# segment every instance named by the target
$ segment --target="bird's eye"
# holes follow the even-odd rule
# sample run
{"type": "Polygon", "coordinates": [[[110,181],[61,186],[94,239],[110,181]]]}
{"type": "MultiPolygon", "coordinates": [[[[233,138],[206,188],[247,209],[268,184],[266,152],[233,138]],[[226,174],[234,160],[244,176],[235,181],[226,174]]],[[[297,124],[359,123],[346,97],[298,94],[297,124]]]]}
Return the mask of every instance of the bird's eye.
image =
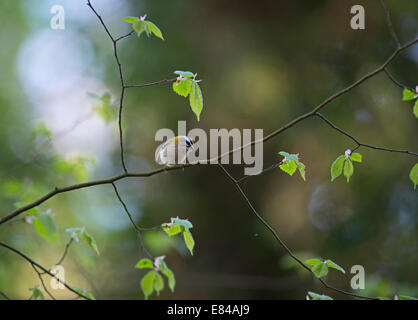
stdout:
{"type": "Polygon", "coordinates": [[[186,147],[189,148],[191,147],[192,143],[192,141],[188,138],[186,138],[186,147]]]}

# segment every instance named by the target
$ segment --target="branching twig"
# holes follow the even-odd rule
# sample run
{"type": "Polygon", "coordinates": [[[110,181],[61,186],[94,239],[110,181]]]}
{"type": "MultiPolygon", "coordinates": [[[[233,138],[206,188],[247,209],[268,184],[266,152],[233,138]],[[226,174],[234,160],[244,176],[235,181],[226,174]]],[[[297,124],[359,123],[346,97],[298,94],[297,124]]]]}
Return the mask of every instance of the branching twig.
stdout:
{"type": "Polygon", "coordinates": [[[61,283],[70,291],[83,298],[90,300],[90,298],[85,296],[82,294],[73,289],[73,288],[53,274],[48,270],[26,255],[17,249],[12,247],[5,243],[1,241],[0,240],[0,245],[17,254],[24,258],[27,261],[34,267],[35,266],[42,270],[43,272],[47,274],[61,283]]]}
{"type": "Polygon", "coordinates": [[[67,255],[69,248],[73,242],[75,240],[71,237],[68,243],[66,244],[63,255],[62,256],[56,264],[56,265],[60,265],[63,261],[67,255]]]}
{"type": "Polygon", "coordinates": [[[157,81],[150,83],[138,85],[125,85],[125,88],[139,88],[153,86],[161,84],[174,82],[178,79],[176,78],[172,78],[174,79],[165,79],[157,81]]]}
{"type": "Polygon", "coordinates": [[[0,290],[0,295],[2,296],[7,300],[11,300],[10,297],[0,290]]]}
{"type": "MultiPolygon", "coordinates": [[[[260,215],[251,202],[240,186],[238,181],[226,170],[222,164],[218,164],[218,165],[228,178],[233,184],[237,189],[253,213],[260,222],[269,230],[276,240],[285,251],[296,261],[304,268],[308,271],[313,274],[312,270],[301,260],[291,251],[279,236],[272,226],[260,215]]],[[[334,287],[329,285],[322,279],[318,278],[319,281],[327,288],[343,294],[359,298],[371,300],[375,298],[354,294],[334,287]]]]}
{"type": "Polygon", "coordinates": [[[405,85],[404,85],[395,79],[393,77],[389,72],[386,67],[384,70],[389,79],[396,85],[400,87],[401,88],[410,90],[414,92],[416,90],[412,88],[405,85]]]}
{"type": "Polygon", "coordinates": [[[51,299],[56,300],[54,296],[50,293],[46,286],[42,277],[42,272],[41,274],[33,263],[31,265],[33,269],[34,269],[38,276],[45,291],[51,298],[51,299]]]}

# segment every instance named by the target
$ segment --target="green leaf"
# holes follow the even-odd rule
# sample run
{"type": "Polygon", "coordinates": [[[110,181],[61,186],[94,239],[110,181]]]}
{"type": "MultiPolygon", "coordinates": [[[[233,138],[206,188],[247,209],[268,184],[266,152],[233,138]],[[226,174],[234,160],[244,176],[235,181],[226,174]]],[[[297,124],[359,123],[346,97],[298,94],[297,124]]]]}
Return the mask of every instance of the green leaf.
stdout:
{"type": "Polygon", "coordinates": [[[196,114],[198,122],[199,120],[200,122],[200,114],[203,108],[203,98],[202,93],[200,87],[196,81],[192,81],[192,87],[189,96],[189,100],[192,111],[196,114]]]}
{"type": "Polygon", "coordinates": [[[335,263],[331,260],[326,260],[326,262],[327,266],[338,270],[345,274],[345,270],[337,264],[335,263]]]}
{"type": "Polygon", "coordinates": [[[39,300],[43,300],[45,299],[44,295],[39,286],[35,286],[34,288],[29,288],[29,290],[33,292],[33,297],[35,300],[39,298],[41,299],[39,300]]]}
{"type": "Polygon", "coordinates": [[[133,28],[137,34],[137,35],[139,38],[142,33],[142,32],[146,31],[146,24],[145,22],[141,20],[136,20],[132,25],[133,28]]]}
{"type": "Polygon", "coordinates": [[[350,158],[354,161],[358,162],[362,162],[362,155],[359,153],[352,153],[350,156],[350,158]]]}
{"type": "Polygon", "coordinates": [[[417,119],[418,117],[418,99],[417,99],[414,105],[413,109],[413,113],[417,119]]]}
{"type": "Polygon", "coordinates": [[[403,100],[406,101],[412,100],[416,98],[416,93],[410,90],[405,88],[403,91],[403,100]]]}
{"type": "Polygon", "coordinates": [[[34,227],[38,234],[47,240],[51,243],[52,243],[59,234],[58,233],[58,227],[56,224],[54,219],[51,214],[47,212],[43,212],[35,216],[33,223],[34,227]]]}
{"type": "Polygon", "coordinates": [[[176,81],[173,84],[173,88],[174,92],[184,97],[187,97],[191,91],[193,82],[189,79],[184,79],[186,80],[176,81]]]}
{"type": "Polygon", "coordinates": [[[321,295],[314,292],[310,292],[309,290],[308,295],[314,300],[333,300],[332,298],[326,295],[321,295]]]}
{"type": "Polygon", "coordinates": [[[347,181],[348,183],[350,178],[353,175],[354,171],[354,167],[351,160],[347,159],[345,159],[344,168],[344,176],[346,177],[347,181]]]}
{"type": "Polygon", "coordinates": [[[157,272],[153,270],[150,270],[142,279],[140,285],[146,300],[148,299],[148,298],[152,293],[154,289],[154,285],[156,276],[157,276],[157,272]]]}
{"type": "Polygon", "coordinates": [[[161,273],[165,275],[167,277],[168,281],[168,285],[171,291],[174,292],[175,284],[175,278],[174,274],[171,269],[170,270],[164,261],[161,261],[160,264],[160,269],[161,273]]]}
{"type": "Polygon", "coordinates": [[[332,163],[331,168],[331,182],[333,181],[342,174],[345,157],[344,155],[341,155],[332,163]]]}
{"type": "Polygon", "coordinates": [[[301,176],[302,177],[304,181],[306,181],[305,170],[305,165],[299,161],[297,160],[295,161],[296,163],[301,176]]]}
{"type": "Polygon", "coordinates": [[[418,163],[416,163],[411,170],[409,176],[414,185],[414,190],[415,190],[418,183],[418,163]]]}
{"type": "Polygon", "coordinates": [[[145,258],[140,260],[139,260],[137,264],[136,263],[135,268],[139,269],[150,268],[152,269],[154,267],[153,262],[149,259],[145,258]]]}
{"type": "Polygon", "coordinates": [[[181,226],[188,230],[188,229],[193,228],[193,226],[191,222],[186,219],[175,218],[171,218],[171,223],[180,225],[181,226]]]}
{"type": "Polygon", "coordinates": [[[52,137],[52,131],[47,127],[45,123],[42,122],[42,123],[37,124],[33,130],[33,133],[37,136],[43,137],[49,139],[52,137]]]}
{"type": "Polygon", "coordinates": [[[309,259],[305,261],[305,265],[306,263],[307,265],[312,267],[318,264],[324,262],[320,259],[315,258],[313,259],[309,259]]]}
{"type": "Polygon", "coordinates": [[[93,294],[88,291],[85,289],[80,288],[76,287],[71,287],[73,290],[81,294],[82,295],[87,297],[92,300],[96,300],[93,294]]]}
{"type": "Polygon", "coordinates": [[[417,298],[409,296],[401,295],[399,295],[398,298],[398,300],[418,300],[417,298]]]}
{"type": "Polygon", "coordinates": [[[195,76],[195,74],[189,71],[180,71],[178,70],[173,73],[176,74],[182,77],[183,78],[194,78],[195,76]]]}
{"type": "Polygon", "coordinates": [[[326,263],[322,262],[315,265],[311,268],[312,271],[318,279],[319,278],[326,276],[328,273],[328,267],[326,263]]]}
{"type": "Polygon", "coordinates": [[[145,21],[146,25],[147,23],[148,30],[150,30],[154,35],[163,40],[164,40],[163,36],[159,28],[153,23],[149,21],[145,21]]]}
{"type": "Polygon", "coordinates": [[[154,284],[154,289],[156,292],[158,296],[161,290],[162,291],[164,288],[164,281],[162,277],[158,272],[155,277],[154,284]]]}
{"type": "Polygon", "coordinates": [[[178,234],[182,232],[182,227],[178,224],[163,224],[162,226],[164,231],[166,232],[168,236],[173,236],[178,234]]]}
{"type": "Polygon", "coordinates": [[[279,166],[281,170],[287,173],[291,176],[292,176],[297,169],[297,166],[295,162],[294,161],[290,161],[286,160],[284,163],[279,166]]]}
{"type": "Polygon", "coordinates": [[[97,244],[95,240],[91,234],[86,231],[84,231],[83,234],[82,234],[87,241],[89,245],[97,254],[98,255],[100,255],[97,244]]]}
{"type": "Polygon", "coordinates": [[[191,233],[189,230],[185,230],[183,233],[183,235],[185,243],[191,254],[192,256],[193,254],[193,250],[195,243],[191,233]]]}
{"type": "Polygon", "coordinates": [[[382,300],[393,300],[387,297],[377,297],[377,299],[382,300]]]}
{"type": "Polygon", "coordinates": [[[139,18],[137,17],[127,17],[120,19],[125,22],[132,23],[137,22],[135,21],[139,21],[139,18]]]}

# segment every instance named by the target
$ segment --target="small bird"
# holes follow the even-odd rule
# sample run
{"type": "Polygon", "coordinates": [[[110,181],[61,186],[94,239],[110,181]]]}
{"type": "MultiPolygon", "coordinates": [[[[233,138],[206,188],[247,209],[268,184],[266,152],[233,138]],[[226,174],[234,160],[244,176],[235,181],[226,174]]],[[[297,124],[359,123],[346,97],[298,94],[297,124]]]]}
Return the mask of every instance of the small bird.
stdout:
{"type": "Polygon", "coordinates": [[[187,155],[190,151],[194,150],[193,141],[189,137],[185,136],[177,136],[169,139],[158,147],[155,153],[155,159],[157,163],[163,165],[168,166],[172,166],[178,164],[185,164],[187,155]]]}

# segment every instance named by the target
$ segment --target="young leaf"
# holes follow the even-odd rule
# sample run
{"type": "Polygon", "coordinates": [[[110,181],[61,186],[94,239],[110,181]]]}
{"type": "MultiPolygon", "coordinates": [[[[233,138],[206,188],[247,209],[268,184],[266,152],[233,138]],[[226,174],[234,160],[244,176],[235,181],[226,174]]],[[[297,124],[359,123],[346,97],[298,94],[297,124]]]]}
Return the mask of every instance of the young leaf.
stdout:
{"type": "Polygon", "coordinates": [[[82,295],[87,297],[92,300],[96,300],[93,294],[89,292],[85,289],[74,287],[72,287],[73,290],[81,294],[82,295]]]}
{"type": "Polygon", "coordinates": [[[347,181],[348,183],[350,178],[353,175],[354,171],[354,167],[351,160],[347,159],[345,159],[344,168],[344,176],[346,177],[347,181]]]}
{"type": "Polygon", "coordinates": [[[175,224],[177,224],[183,227],[188,230],[188,229],[193,228],[193,226],[191,222],[186,219],[175,218],[171,218],[171,222],[175,224]]]}
{"type": "Polygon", "coordinates": [[[200,114],[203,108],[203,98],[202,93],[200,87],[196,81],[193,81],[189,96],[189,100],[192,111],[196,114],[198,122],[199,120],[200,122],[200,114]]]}
{"type": "Polygon", "coordinates": [[[415,190],[418,183],[418,163],[416,163],[411,170],[409,176],[414,185],[414,190],[415,190]]]}
{"type": "Polygon", "coordinates": [[[58,228],[56,224],[54,219],[50,213],[46,212],[37,215],[33,221],[33,225],[38,234],[47,240],[51,243],[53,242],[58,235],[58,228]]]}
{"type": "Polygon", "coordinates": [[[412,100],[416,98],[416,93],[410,90],[405,88],[403,91],[403,100],[406,101],[412,100]]]}
{"type": "Polygon", "coordinates": [[[189,71],[180,71],[178,70],[173,73],[176,74],[182,77],[183,78],[194,78],[195,76],[196,75],[189,71]]]}
{"type": "Polygon", "coordinates": [[[286,160],[284,163],[279,166],[281,170],[287,173],[291,176],[292,176],[297,169],[297,166],[295,162],[294,161],[290,161],[286,160]]]}
{"type": "Polygon", "coordinates": [[[153,267],[153,262],[149,259],[145,258],[140,260],[139,260],[137,264],[136,263],[135,268],[139,269],[150,268],[152,269],[153,267]]]}
{"type": "Polygon", "coordinates": [[[341,155],[332,163],[331,168],[331,182],[333,181],[342,174],[345,157],[344,155],[341,155]]]}
{"type": "Polygon", "coordinates": [[[358,162],[362,162],[362,155],[359,153],[352,153],[350,156],[352,160],[358,162]]]}
{"type": "Polygon", "coordinates": [[[139,20],[139,18],[137,17],[127,17],[120,19],[125,22],[131,23],[135,23],[134,22],[139,20]]]}
{"type": "Polygon", "coordinates": [[[173,236],[180,233],[182,231],[182,227],[178,224],[162,224],[163,229],[167,234],[169,236],[173,236]]]}
{"type": "Polygon", "coordinates": [[[308,293],[310,297],[314,300],[333,300],[332,298],[326,295],[321,295],[314,292],[310,292],[310,290],[308,293]]]}
{"type": "Polygon", "coordinates": [[[171,291],[174,292],[175,284],[175,278],[174,274],[171,269],[168,268],[164,261],[163,260],[160,264],[160,269],[161,273],[165,275],[167,277],[168,281],[168,285],[171,291]]]}
{"type": "Polygon", "coordinates": [[[87,241],[90,246],[97,254],[98,255],[100,255],[97,244],[95,240],[91,234],[86,231],[84,231],[83,234],[82,234],[87,241]]]}
{"type": "Polygon", "coordinates": [[[345,270],[337,264],[335,263],[331,260],[326,260],[326,262],[327,266],[338,270],[345,274],[345,270]]]}
{"type": "Polygon", "coordinates": [[[136,20],[132,25],[133,28],[137,34],[137,35],[139,38],[142,33],[142,32],[146,31],[146,24],[145,22],[141,20],[136,20]]]}
{"type": "Polygon", "coordinates": [[[36,301],[37,298],[40,298],[40,300],[44,300],[45,299],[44,295],[39,286],[35,286],[34,288],[29,288],[29,290],[33,292],[33,297],[36,301]]]}
{"type": "Polygon", "coordinates": [[[418,300],[417,298],[409,296],[401,295],[399,295],[398,298],[398,300],[418,300]]]}
{"type": "Polygon", "coordinates": [[[141,284],[141,288],[145,297],[146,301],[147,300],[154,290],[154,286],[156,275],[157,277],[157,272],[153,270],[151,270],[143,277],[140,284],[141,284]]]}
{"type": "Polygon", "coordinates": [[[297,166],[301,176],[302,177],[304,181],[306,181],[305,170],[305,165],[302,163],[298,161],[296,161],[297,166]]]}
{"type": "Polygon", "coordinates": [[[312,271],[318,279],[319,278],[326,276],[328,273],[328,267],[326,263],[322,262],[315,265],[311,268],[312,271]]]}
{"type": "Polygon", "coordinates": [[[193,254],[193,250],[195,243],[191,233],[189,230],[185,230],[183,233],[183,235],[185,243],[191,254],[192,256],[193,254]]]}
{"type": "Polygon", "coordinates": [[[173,82],[173,90],[178,94],[184,97],[187,97],[189,94],[192,88],[192,80],[188,79],[186,79],[182,80],[173,82]]]}
{"type": "Polygon", "coordinates": [[[309,259],[305,261],[305,265],[306,263],[307,265],[312,267],[318,264],[324,262],[320,259],[313,258],[315,259],[309,259]]]}
{"type": "Polygon", "coordinates": [[[162,277],[159,273],[156,273],[155,279],[154,282],[154,289],[156,292],[158,296],[161,290],[162,291],[164,288],[164,281],[162,277]]]}
{"type": "Polygon", "coordinates": [[[147,25],[148,30],[150,30],[154,35],[163,40],[165,40],[164,39],[160,30],[155,24],[149,21],[145,21],[145,22],[147,25]]]}
{"type": "Polygon", "coordinates": [[[414,105],[413,109],[413,113],[417,119],[418,117],[418,99],[417,99],[414,105]]]}

